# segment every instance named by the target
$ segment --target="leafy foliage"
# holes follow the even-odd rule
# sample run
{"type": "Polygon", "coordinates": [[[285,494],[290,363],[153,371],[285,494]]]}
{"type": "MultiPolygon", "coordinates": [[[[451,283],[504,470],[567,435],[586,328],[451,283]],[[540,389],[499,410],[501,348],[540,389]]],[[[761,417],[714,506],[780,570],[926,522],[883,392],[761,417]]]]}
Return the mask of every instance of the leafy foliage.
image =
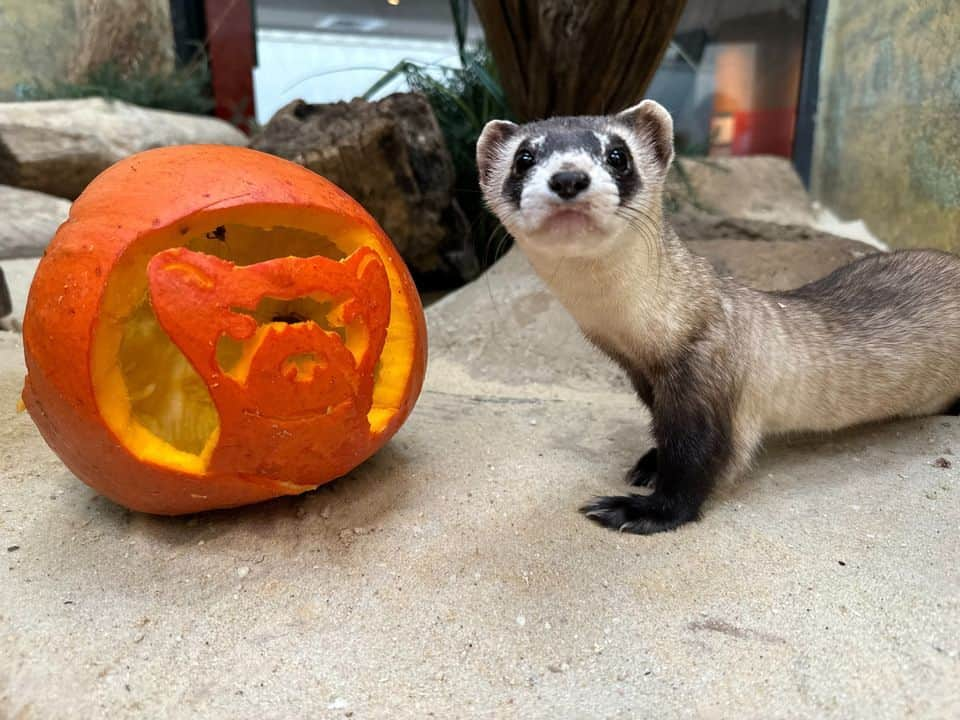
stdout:
{"type": "Polygon", "coordinates": [[[196,114],[207,114],[214,108],[214,102],[209,92],[210,73],[206,59],[202,57],[194,62],[166,73],[146,70],[123,71],[119,65],[113,62],[106,62],[94,68],[84,77],[77,81],[59,80],[18,85],[15,91],[18,100],[39,100],[96,97],[119,100],[146,107],[196,114]]]}

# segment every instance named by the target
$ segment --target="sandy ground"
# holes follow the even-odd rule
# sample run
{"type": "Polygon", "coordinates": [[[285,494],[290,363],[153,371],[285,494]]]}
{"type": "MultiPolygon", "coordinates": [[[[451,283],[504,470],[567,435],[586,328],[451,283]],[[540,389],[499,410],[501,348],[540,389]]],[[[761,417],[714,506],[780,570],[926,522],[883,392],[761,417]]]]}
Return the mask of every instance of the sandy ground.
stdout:
{"type": "Polygon", "coordinates": [[[167,520],[124,511],[80,484],[46,448],[27,416],[13,412],[23,373],[19,337],[0,335],[0,718],[536,718],[949,718],[960,714],[960,453],[960,418],[938,417],[772,443],[749,476],[718,493],[701,522],[652,538],[615,534],[588,523],[575,510],[591,494],[619,492],[623,473],[648,445],[644,417],[617,371],[592,351],[515,254],[480,281],[430,307],[432,361],[423,396],[407,424],[385,450],[346,478],[306,495],[238,510],[167,520]]]}

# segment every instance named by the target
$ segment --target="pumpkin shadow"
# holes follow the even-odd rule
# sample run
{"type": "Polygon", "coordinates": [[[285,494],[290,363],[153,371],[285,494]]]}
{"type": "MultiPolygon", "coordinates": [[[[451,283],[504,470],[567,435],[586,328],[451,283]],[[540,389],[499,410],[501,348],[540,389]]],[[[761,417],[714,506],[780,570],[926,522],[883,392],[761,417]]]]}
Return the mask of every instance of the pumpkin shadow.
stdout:
{"type": "Polygon", "coordinates": [[[149,590],[205,578],[210,587],[223,589],[224,569],[237,574],[237,582],[259,567],[290,567],[323,574],[366,566],[380,560],[373,535],[391,533],[399,523],[396,514],[423,499],[420,493],[409,490],[418,464],[415,452],[394,441],[346,476],[302,495],[284,497],[241,508],[206,512],[168,518],[131,511],[94,492],[63,467],[51,481],[52,492],[18,534],[16,544],[30,550],[16,555],[32,573],[55,579],[54,586],[71,603],[89,593],[115,593],[121,596],[139,596],[149,590]]]}
{"type": "Polygon", "coordinates": [[[243,535],[243,543],[260,542],[272,552],[309,545],[334,548],[339,555],[348,552],[353,544],[344,541],[345,537],[389,527],[392,523],[391,517],[405,505],[404,496],[408,495],[405,480],[414,461],[412,454],[390,443],[347,475],[300,495],[286,496],[239,508],[207,511],[183,516],[162,516],[130,511],[98,495],[87,506],[90,520],[103,528],[105,532],[133,540],[136,536],[160,547],[182,549],[199,545],[213,545],[220,540],[243,535]]]}

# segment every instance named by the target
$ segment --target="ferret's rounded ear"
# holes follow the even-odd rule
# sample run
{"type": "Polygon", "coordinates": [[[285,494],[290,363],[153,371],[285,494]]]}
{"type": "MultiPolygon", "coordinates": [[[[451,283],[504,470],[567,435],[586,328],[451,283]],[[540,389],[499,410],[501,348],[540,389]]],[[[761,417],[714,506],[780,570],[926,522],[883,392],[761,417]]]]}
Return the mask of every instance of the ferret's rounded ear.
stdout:
{"type": "Polygon", "coordinates": [[[486,124],[477,142],[476,151],[476,157],[480,180],[482,185],[488,181],[498,155],[498,149],[514,135],[518,129],[518,125],[508,121],[498,120],[492,120],[486,124]]]}
{"type": "Polygon", "coordinates": [[[641,137],[651,144],[657,161],[664,170],[668,168],[674,157],[674,141],[673,120],[668,111],[657,102],[647,99],[632,107],[627,109],[616,115],[616,119],[630,127],[641,137]]]}

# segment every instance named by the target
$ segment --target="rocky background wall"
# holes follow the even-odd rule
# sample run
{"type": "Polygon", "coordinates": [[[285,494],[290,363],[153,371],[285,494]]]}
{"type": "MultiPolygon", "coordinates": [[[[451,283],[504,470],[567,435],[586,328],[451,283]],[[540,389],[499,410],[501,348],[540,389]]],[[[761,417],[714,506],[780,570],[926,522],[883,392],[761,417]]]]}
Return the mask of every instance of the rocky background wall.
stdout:
{"type": "Polygon", "coordinates": [[[61,80],[82,81],[88,72],[109,61],[121,72],[137,69],[157,73],[173,70],[174,57],[169,0],[76,0],[61,2],[37,2],[33,0],[0,0],[0,27],[4,28],[3,41],[0,45],[0,99],[10,99],[18,84],[46,84],[61,80]]]}
{"type": "Polygon", "coordinates": [[[65,75],[73,54],[73,42],[64,42],[75,36],[77,25],[76,11],[72,3],[37,2],[33,0],[0,0],[0,26],[3,30],[3,41],[0,45],[0,97],[9,99],[18,83],[29,82],[39,79],[48,81],[65,75]]]}
{"type": "Polygon", "coordinates": [[[877,236],[894,247],[935,247],[960,252],[960,164],[956,163],[960,112],[960,4],[955,0],[845,0],[829,4],[820,82],[820,101],[812,184],[814,197],[843,217],[864,219],[877,236]]]}

